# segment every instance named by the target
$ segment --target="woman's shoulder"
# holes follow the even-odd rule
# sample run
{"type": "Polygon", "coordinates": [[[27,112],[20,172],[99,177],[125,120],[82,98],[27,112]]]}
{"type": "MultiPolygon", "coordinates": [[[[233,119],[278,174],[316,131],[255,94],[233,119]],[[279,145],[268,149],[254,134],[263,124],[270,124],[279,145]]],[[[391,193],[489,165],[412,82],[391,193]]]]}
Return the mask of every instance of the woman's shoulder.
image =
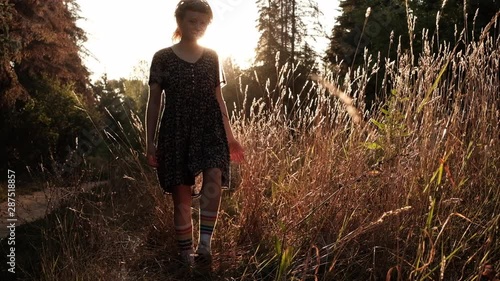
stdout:
{"type": "Polygon", "coordinates": [[[217,58],[218,58],[218,55],[216,51],[208,47],[204,47],[204,52],[210,56],[217,58]]]}
{"type": "Polygon", "coordinates": [[[154,54],[154,57],[161,57],[165,56],[169,54],[171,50],[171,46],[167,47],[157,50],[154,54]]]}

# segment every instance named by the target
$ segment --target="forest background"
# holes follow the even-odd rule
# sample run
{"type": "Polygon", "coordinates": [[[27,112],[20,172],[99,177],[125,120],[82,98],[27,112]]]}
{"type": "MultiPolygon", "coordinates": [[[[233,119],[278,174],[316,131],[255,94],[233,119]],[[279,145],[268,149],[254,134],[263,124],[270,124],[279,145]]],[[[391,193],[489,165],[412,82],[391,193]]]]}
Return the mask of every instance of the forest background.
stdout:
{"type": "MultiPolygon", "coordinates": [[[[316,53],[309,43],[320,33],[322,23],[315,20],[320,12],[314,0],[257,0],[259,38],[253,64],[242,70],[230,57],[222,63],[228,83],[222,90],[237,133],[245,145],[250,158],[241,167],[241,186],[226,203],[228,217],[220,224],[238,225],[221,248],[235,249],[234,263],[220,261],[219,274],[233,274],[245,280],[280,280],[284,278],[322,278],[326,280],[361,280],[387,278],[443,279],[445,275],[472,281],[479,265],[485,261],[500,262],[491,258],[499,255],[499,143],[499,2],[494,0],[456,1],[412,1],[406,0],[340,1],[340,13],[328,37],[330,44],[326,52],[316,53]],[[292,208],[299,220],[286,215],[292,208]],[[222,270],[225,266],[233,268],[234,272],[222,270]],[[316,74],[326,80],[311,79],[316,74]]],[[[6,148],[1,171],[16,170],[20,194],[49,186],[76,186],[84,182],[110,180],[109,189],[131,186],[149,186],[147,195],[161,201],[155,191],[154,174],[144,166],[144,117],[147,98],[147,63],[139,63],[133,77],[90,81],[90,74],[83,61],[86,32],[78,27],[79,7],[74,0],[34,1],[1,0],[0,5],[0,67],[1,145],[6,148]]],[[[73,249],[41,243],[52,250],[41,254],[41,272],[25,271],[38,276],[87,276],[81,267],[65,268],[59,266],[57,257],[85,249],[78,236],[73,249]]],[[[90,224],[87,233],[102,232],[101,226],[90,224]]],[[[127,274],[137,274],[138,268],[127,268],[127,274]]],[[[97,234],[95,244],[105,238],[97,234]]],[[[161,220],[156,212],[151,221],[161,220]]],[[[69,238],[61,233],[60,242],[69,238]]],[[[110,224],[105,215],[100,218],[110,224]]]]}

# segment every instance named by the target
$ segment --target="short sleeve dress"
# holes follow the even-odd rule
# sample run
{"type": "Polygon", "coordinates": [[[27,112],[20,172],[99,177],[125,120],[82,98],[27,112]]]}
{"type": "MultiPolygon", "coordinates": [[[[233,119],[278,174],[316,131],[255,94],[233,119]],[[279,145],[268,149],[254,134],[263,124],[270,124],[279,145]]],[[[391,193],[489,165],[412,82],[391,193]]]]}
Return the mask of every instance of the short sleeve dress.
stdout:
{"type": "Polygon", "coordinates": [[[153,55],[150,71],[149,84],[158,83],[164,91],[165,105],[161,115],[160,126],[157,138],[157,159],[158,163],[157,172],[159,183],[165,193],[171,193],[173,187],[182,184],[191,186],[195,184],[195,177],[207,168],[220,168],[222,176],[221,182],[223,188],[229,188],[229,165],[230,161],[228,144],[223,121],[223,117],[216,96],[216,87],[226,82],[221,77],[218,57],[215,51],[205,47],[200,58],[194,63],[187,62],[176,55],[170,46],[160,50],[153,55]]]}

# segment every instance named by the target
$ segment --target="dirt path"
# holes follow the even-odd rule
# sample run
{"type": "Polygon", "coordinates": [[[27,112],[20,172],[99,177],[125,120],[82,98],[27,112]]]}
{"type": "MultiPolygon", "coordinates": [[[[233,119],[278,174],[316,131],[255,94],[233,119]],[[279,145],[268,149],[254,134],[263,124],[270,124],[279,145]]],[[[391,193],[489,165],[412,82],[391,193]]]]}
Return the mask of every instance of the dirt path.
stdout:
{"type": "MultiPolygon", "coordinates": [[[[71,191],[65,188],[51,188],[47,190],[35,192],[31,194],[23,195],[15,197],[15,219],[18,219],[15,222],[16,227],[21,225],[44,217],[52,212],[57,207],[61,201],[69,196],[83,192],[87,192],[93,188],[107,183],[107,181],[102,181],[98,182],[94,182],[82,184],[81,186],[73,188],[71,191]]],[[[9,210],[8,207],[8,201],[4,201],[0,207],[0,238],[6,237],[9,232],[8,225],[15,221],[10,221],[8,215],[9,210]]]]}

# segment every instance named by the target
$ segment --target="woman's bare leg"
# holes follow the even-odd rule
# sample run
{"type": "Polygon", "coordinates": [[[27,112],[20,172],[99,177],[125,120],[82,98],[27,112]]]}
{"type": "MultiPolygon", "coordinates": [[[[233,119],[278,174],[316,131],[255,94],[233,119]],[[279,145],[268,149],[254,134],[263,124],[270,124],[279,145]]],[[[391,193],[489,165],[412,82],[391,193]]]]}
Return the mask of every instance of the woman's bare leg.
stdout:
{"type": "Polygon", "coordinates": [[[191,208],[192,200],[191,194],[191,190],[190,186],[181,185],[174,187],[172,194],[173,201],[174,205],[174,224],[177,242],[182,258],[189,262],[192,262],[193,246],[192,216],[191,208]]]}
{"type": "Polygon", "coordinates": [[[212,235],[217,219],[221,198],[221,171],[217,168],[213,168],[203,171],[203,186],[201,191],[200,206],[200,231],[198,249],[203,248],[210,253],[211,251],[211,241],[212,235]]]}

